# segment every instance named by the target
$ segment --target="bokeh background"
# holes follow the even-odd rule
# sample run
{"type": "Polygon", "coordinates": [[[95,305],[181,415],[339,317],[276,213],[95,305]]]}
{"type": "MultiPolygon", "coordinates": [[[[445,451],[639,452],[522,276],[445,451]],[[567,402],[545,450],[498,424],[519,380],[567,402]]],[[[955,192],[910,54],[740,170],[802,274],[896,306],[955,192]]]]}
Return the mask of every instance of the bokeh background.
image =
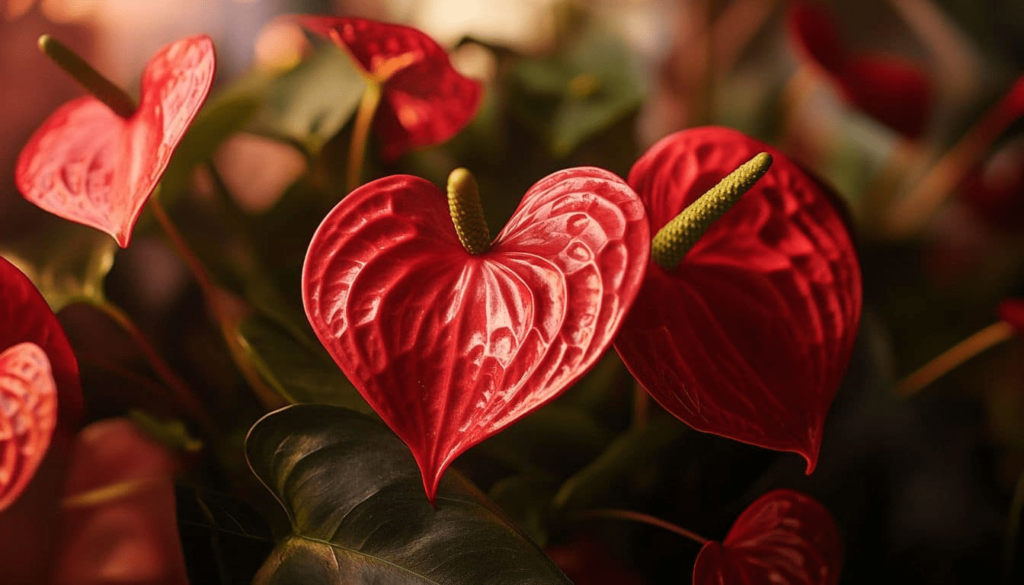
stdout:
{"type": "MultiPolygon", "coordinates": [[[[1011,118],[963,162],[970,176],[952,186],[946,202],[910,237],[889,237],[871,223],[871,198],[888,188],[897,198],[949,157],[1024,75],[1024,3],[1019,0],[822,0],[850,51],[893,55],[919,68],[929,82],[923,130],[912,139],[846,100],[833,81],[803,54],[787,22],[788,1],[772,0],[0,0],[0,250],[21,244],[55,220],[21,199],[12,181],[17,154],[34,129],[59,105],[81,91],[35,49],[39,34],[54,34],[124,86],[133,88],[146,59],[165,43],[200,31],[213,37],[219,54],[216,91],[254,70],[285,71],[309,56],[314,46],[302,31],[276,16],[300,11],[364,16],[417,26],[453,50],[455,67],[488,85],[486,112],[509,112],[509,132],[482,163],[517,193],[551,170],[582,164],[603,166],[623,175],[644,148],[673,131],[701,124],[726,124],[783,148],[835,187],[854,216],[865,275],[865,319],[849,375],[832,410],[818,472],[805,478],[800,461],[691,432],[672,434],[643,456],[616,498],[718,539],[748,502],[773,487],[794,487],[812,494],[829,508],[841,526],[848,549],[842,583],[1024,583],[1024,548],[1014,535],[1024,502],[1024,347],[1018,339],[994,348],[909,398],[894,393],[894,383],[945,349],[995,321],[999,301],[1024,295],[1024,122],[1011,118]],[[614,105],[568,124],[591,129],[579,136],[559,128],[552,101],[590,95],[593,83],[607,83],[614,105]],[[516,59],[543,63],[564,58],[576,68],[554,98],[516,59]],[[566,44],[584,20],[618,48],[572,62],[566,44]]],[[[186,272],[159,234],[143,231],[131,248],[119,253],[106,294],[121,303],[193,378],[216,379],[226,362],[213,337],[199,335],[174,315],[200,302],[186,272]],[[210,355],[206,369],[193,365],[199,355],[210,355]]],[[[618,582],[686,583],[697,546],[654,528],[585,526],[586,546],[578,533],[552,534],[550,546],[564,562],[598,566],[596,558],[620,568],[600,570],[618,582]]],[[[214,157],[239,206],[255,214],[272,208],[289,186],[311,171],[308,160],[289,145],[241,132],[220,145],[214,157]]],[[[72,307],[60,314],[77,349],[131,363],[133,348],[110,324],[87,310],[72,307]]],[[[97,359],[83,366],[91,418],[116,415],[133,405],[97,359]]],[[[189,521],[196,508],[182,487],[180,525],[194,583],[215,565],[208,527],[189,521]]],[[[439,183],[466,149],[435,149],[399,164],[439,183]]],[[[218,552],[234,560],[239,576],[259,566],[267,547],[254,539],[222,537],[218,552]]],[[[458,464],[485,487],[494,481],[481,455],[470,454],[458,464]]],[[[200,200],[209,193],[209,177],[199,172],[188,189],[200,200]]],[[[492,210],[499,225],[516,204],[510,195],[492,210]]],[[[186,232],[213,227],[182,215],[186,232]]],[[[241,427],[254,413],[238,414],[241,427]]],[[[251,509],[234,513],[258,518],[251,509]]]]}

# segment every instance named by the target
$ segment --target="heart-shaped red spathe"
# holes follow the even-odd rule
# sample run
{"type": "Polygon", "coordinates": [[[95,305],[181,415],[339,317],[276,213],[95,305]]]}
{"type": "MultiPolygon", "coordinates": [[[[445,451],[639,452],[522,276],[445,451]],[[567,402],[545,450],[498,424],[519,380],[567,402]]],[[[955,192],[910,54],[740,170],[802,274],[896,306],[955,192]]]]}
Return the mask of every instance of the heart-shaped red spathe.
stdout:
{"type": "Polygon", "coordinates": [[[207,97],[215,72],[214,44],[207,36],[197,35],[176,41],[160,50],[146,65],[141,84],[141,102],[135,113],[126,120],[93,97],[78,98],[62,106],[43,123],[21,152],[16,169],[16,184],[25,198],[42,208],[63,218],[99,229],[113,236],[121,247],[128,247],[133,228],[143,207],[159,181],[176,147],[207,97]]]}
{"type": "Polygon", "coordinates": [[[694,568],[693,585],[835,585],[839,580],[843,555],[843,543],[837,527],[828,511],[812,498],[792,490],[775,490],[763,496],[750,505],[739,517],[722,543],[712,542],[706,543],[698,555],[694,568]]]}
{"type": "Polygon", "coordinates": [[[75,430],[82,415],[83,403],[77,360],[58,320],[42,296],[29,279],[16,267],[0,256],[0,325],[0,351],[25,342],[29,342],[41,348],[49,361],[51,373],[57,387],[59,410],[58,419],[60,428],[75,430]]]}
{"type": "Polygon", "coordinates": [[[595,168],[575,168],[554,173],[533,186],[488,252],[472,256],[461,245],[451,220],[446,194],[427,181],[411,176],[390,176],[357,188],[332,210],[317,231],[307,253],[303,277],[303,296],[306,313],[317,335],[342,370],[381,417],[409,446],[423,474],[425,490],[432,500],[442,472],[461,453],[554,398],[583,375],[606,350],[639,289],[649,257],[650,236],[643,206],[631,188],[612,173],[595,168]]]}
{"type": "Polygon", "coordinates": [[[762,151],[775,159],[770,169],[725,216],[715,222],[674,271],[666,271],[651,263],[644,285],[616,340],[616,348],[631,373],[666,410],[695,429],[763,447],[800,453],[807,461],[809,474],[816,464],[826,415],[845,371],[857,331],[861,305],[861,278],[858,261],[844,220],[823,188],[778,150],[727,128],[705,127],[674,133],[652,147],[632,168],[629,181],[644,202],[653,231],[658,230],[723,177],[762,151]]]}
{"type": "Polygon", "coordinates": [[[447,53],[430,37],[414,28],[367,19],[347,17],[299,16],[298,21],[309,31],[329,38],[348,52],[363,72],[382,87],[382,98],[374,120],[375,130],[382,142],[382,157],[390,162],[411,149],[443,143],[453,137],[472,120],[479,107],[482,91],[481,83],[462,76],[452,67],[447,53]]]}
{"type": "Polygon", "coordinates": [[[790,3],[787,15],[790,33],[804,58],[814,64],[835,83],[846,101],[883,124],[910,138],[919,138],[926,128],[933,99],[933,88],[930,79],[916,64],[895,55],[879,54],[850,54],[844,45],[829,13],[822,7],[803,0],[795,0],[790,3]]]}
{"type": "Polygon", "coordinates": [[[57,417],[57,393],[49,362],[43,350],[32,342],[25,342],[8,348],[0,353],[0,510],[7,508],[23,491],[33,476],[47,450],[56,427],[57,417]]]}

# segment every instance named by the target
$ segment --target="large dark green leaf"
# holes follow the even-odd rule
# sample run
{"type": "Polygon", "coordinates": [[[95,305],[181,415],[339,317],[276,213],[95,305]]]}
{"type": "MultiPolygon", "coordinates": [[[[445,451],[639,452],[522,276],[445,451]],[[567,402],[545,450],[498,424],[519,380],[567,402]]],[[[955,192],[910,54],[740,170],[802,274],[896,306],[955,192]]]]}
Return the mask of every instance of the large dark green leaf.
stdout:
{"type": "Polygon", "coordinates": [[[109,236],[97,230],[55,218],[45,218],[42,225],[26,237],[0,245],[0,254],[21,269],[41,292],[53,311],[57,312],[69,304],[82,301],[87,302],[103,300],[103,281],[112,267],[117,247],[116,242],[109,236]]]}
{"type": "Polygon", "coordinates": [[[323,45],[317,52],[293,69],[275,79],[267,86],[262,108],[255,120],[253,129],[262,134],[283,139],[301,146],[309,156],[316,155],[327,141],[337,134],[355,111],[366,86],[365,80],[344,52],[332,45],[323,45]]]}
{"type": "Polygon", "coordinates": [[[240,324],[238,332],[243,346],[260,374],[283,396],[292,402],[302,403],[331,404],[368,412],[369,407],[319,343],[307,338],[298,338],[266,317],[257,315],[247,319],[240,324]]]}
{"type": "Polygon", "coordinates": [[[546,136],[553,156],[564,157],[583,143],[642,105],[646,92],[646,83],[639,66],[627,45],[610,34],[591,27],[561,54],[542,59],[522,59],[512,71],[513,94],[510,104],[524,121],[546,136]]]}
{"type": "Polygon", "coordinates": [[[361,415],[338,407],[298,405],[271,413],[255,424],[246,443],[246,453],[253,471],[282,504],[291,520],[293,532],[280,542],[255,579],[256,584],[334,583],[359,584],[518,585],[569,584],[557,567],[484,496],[467,481],[452,470],[442,479],[434,509],[425,496],[420,473],[407,447],[385,427],[361,415]]]}

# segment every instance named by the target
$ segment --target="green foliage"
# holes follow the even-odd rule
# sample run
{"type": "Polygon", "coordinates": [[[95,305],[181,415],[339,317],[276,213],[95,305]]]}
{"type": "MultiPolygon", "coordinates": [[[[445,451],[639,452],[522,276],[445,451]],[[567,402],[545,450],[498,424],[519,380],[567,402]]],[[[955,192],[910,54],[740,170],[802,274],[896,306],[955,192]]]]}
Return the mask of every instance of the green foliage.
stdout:
{"type": "Polygon", "coordinates": [[[449,471],[441,482],[435,507],[426,499],[419,471],[406,446],[385,427],[356,413],[337,407],[304,405],[290,407],[267,415],[252,428],[245,449],[253,471],[284,507],[291,521],[292,533],[281,540],[253,582],[260,585],[304,583],[391,584],[508,585],[569,583],[553,563],[488,500],[457,472],[449,471]]]}
{"type": "Polygon", "coordinates": [[[646,96],[646,79],[627,47],[613,35],[590,27],[563,52],[541,59],[521,59],[512,70],[512,93],[509,105],[522,120],[545,137],[552,155],[559,158],[567,156],[585,141],[596,136],[639,107],[646,96]]]}
{"type": "Polygon", "coordinates": [[[104,280],[113,265],[117,244],[110,236],[94,229],[55,218],[46,217],[40,228],[20,239],[0,245],[0,254],[24,272],[43,295],[53,311],[57,312],[70,304],[78,302],[101,302],[104,297],[103,286],[104,280]]]}
{"type": "Polygon", "coordinates": [[[300,339],[266,317],[256,315],[245,320],[239,325],[238,334],[253,364],[266,381],[284,397],[294,403],[311,403],[337,405],[365,412],[372,412],[319,343],[306,339],[300,339]]]}

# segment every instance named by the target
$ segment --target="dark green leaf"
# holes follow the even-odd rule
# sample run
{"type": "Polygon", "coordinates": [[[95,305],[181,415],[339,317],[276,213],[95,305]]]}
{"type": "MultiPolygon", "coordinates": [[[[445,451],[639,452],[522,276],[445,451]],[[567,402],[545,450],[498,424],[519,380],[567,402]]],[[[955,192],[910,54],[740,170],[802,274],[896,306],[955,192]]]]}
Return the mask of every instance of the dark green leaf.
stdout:
{"type": "Polygon", "coordinates": [[[330,45],[324,45],[315,53],[296,67],[274,80],[267,88],[262,108],[255,121],[254,130],[262,134],[283,139],[302,146],[309,155],[316,155],[327,141],[337,134],[355,111],[366,86],[366,82],[351,60],[342,50],[330,45]]]}
{"type": "Polygon", "coordinates": [[[296,403],[334,404],[370,413],[369,407],[319,343],[308,338],[299,338],[267,318],[258,315],[247,319],[240,324],[238,332],[243,346],[247,351],[259,373],[285,398],[296,403]]]}
{"type": "Polygon", "coordinates": [[[40,227],[24,238],[0,245],[0,254],[21,269],[41,292],[53,311],[57,312],[69,304],[81,301],[98,301],[104,299],[103,282],[112,266],[117,248],[116,242],[109,236],[97,230],[55,218],[45,218],[40,227]]]}
{"type": "Polygon", "coordinates": [[[646,95],[646,82],[640,67],[627,45],[612,35],[591,27],[563,53],[546,59],[524,59],[512,70],[513,94],[511,104],[519,116],[547,138],[552,154],[563,158],[585,141],[606,129],[641,105],[646,95]]]}
{"type": "Polygon", "coordinates": [[[553,563],[484,496],[456,472],[450,470],[441,481],[435,508],[426,499],[420,473],[407,447],[385,427],[361,415],[338,407],[299,405],[270,413],[254,426],[246,443],[246,453],[253,471],[282,504],[291,519],[293,533],[280,542],[255,579],[256,584],[332,583],[359,584],[519,585],[569,583],[553,563]]]}
{"type": "Polygon", "coordinates": [[[498,482],[489,490],[488,495],[505,513],[509,515],[522,530],[529,535],[532,540],[542,547],[546,547],[548,540],[547,517],[551,499],[554,494],[554,488],[547,482],[521,475],[506,478],[498,482]]]}
{"type": "Polygon", "coordinates": [[[644,468],[656,464],[657,457],[667,449],[678,445],[678,439],[689,432],[688,428],[676,419],[664,416],[651,419],[645,426],[632,429],[618,438],[592,463],[570,478],[563,484],[554,498],[553,505],[559,512],[571,512],[593,506],[598,503],[607,502],[609,494],[624,490],[627,484],[645,476],[644,468]]]}

